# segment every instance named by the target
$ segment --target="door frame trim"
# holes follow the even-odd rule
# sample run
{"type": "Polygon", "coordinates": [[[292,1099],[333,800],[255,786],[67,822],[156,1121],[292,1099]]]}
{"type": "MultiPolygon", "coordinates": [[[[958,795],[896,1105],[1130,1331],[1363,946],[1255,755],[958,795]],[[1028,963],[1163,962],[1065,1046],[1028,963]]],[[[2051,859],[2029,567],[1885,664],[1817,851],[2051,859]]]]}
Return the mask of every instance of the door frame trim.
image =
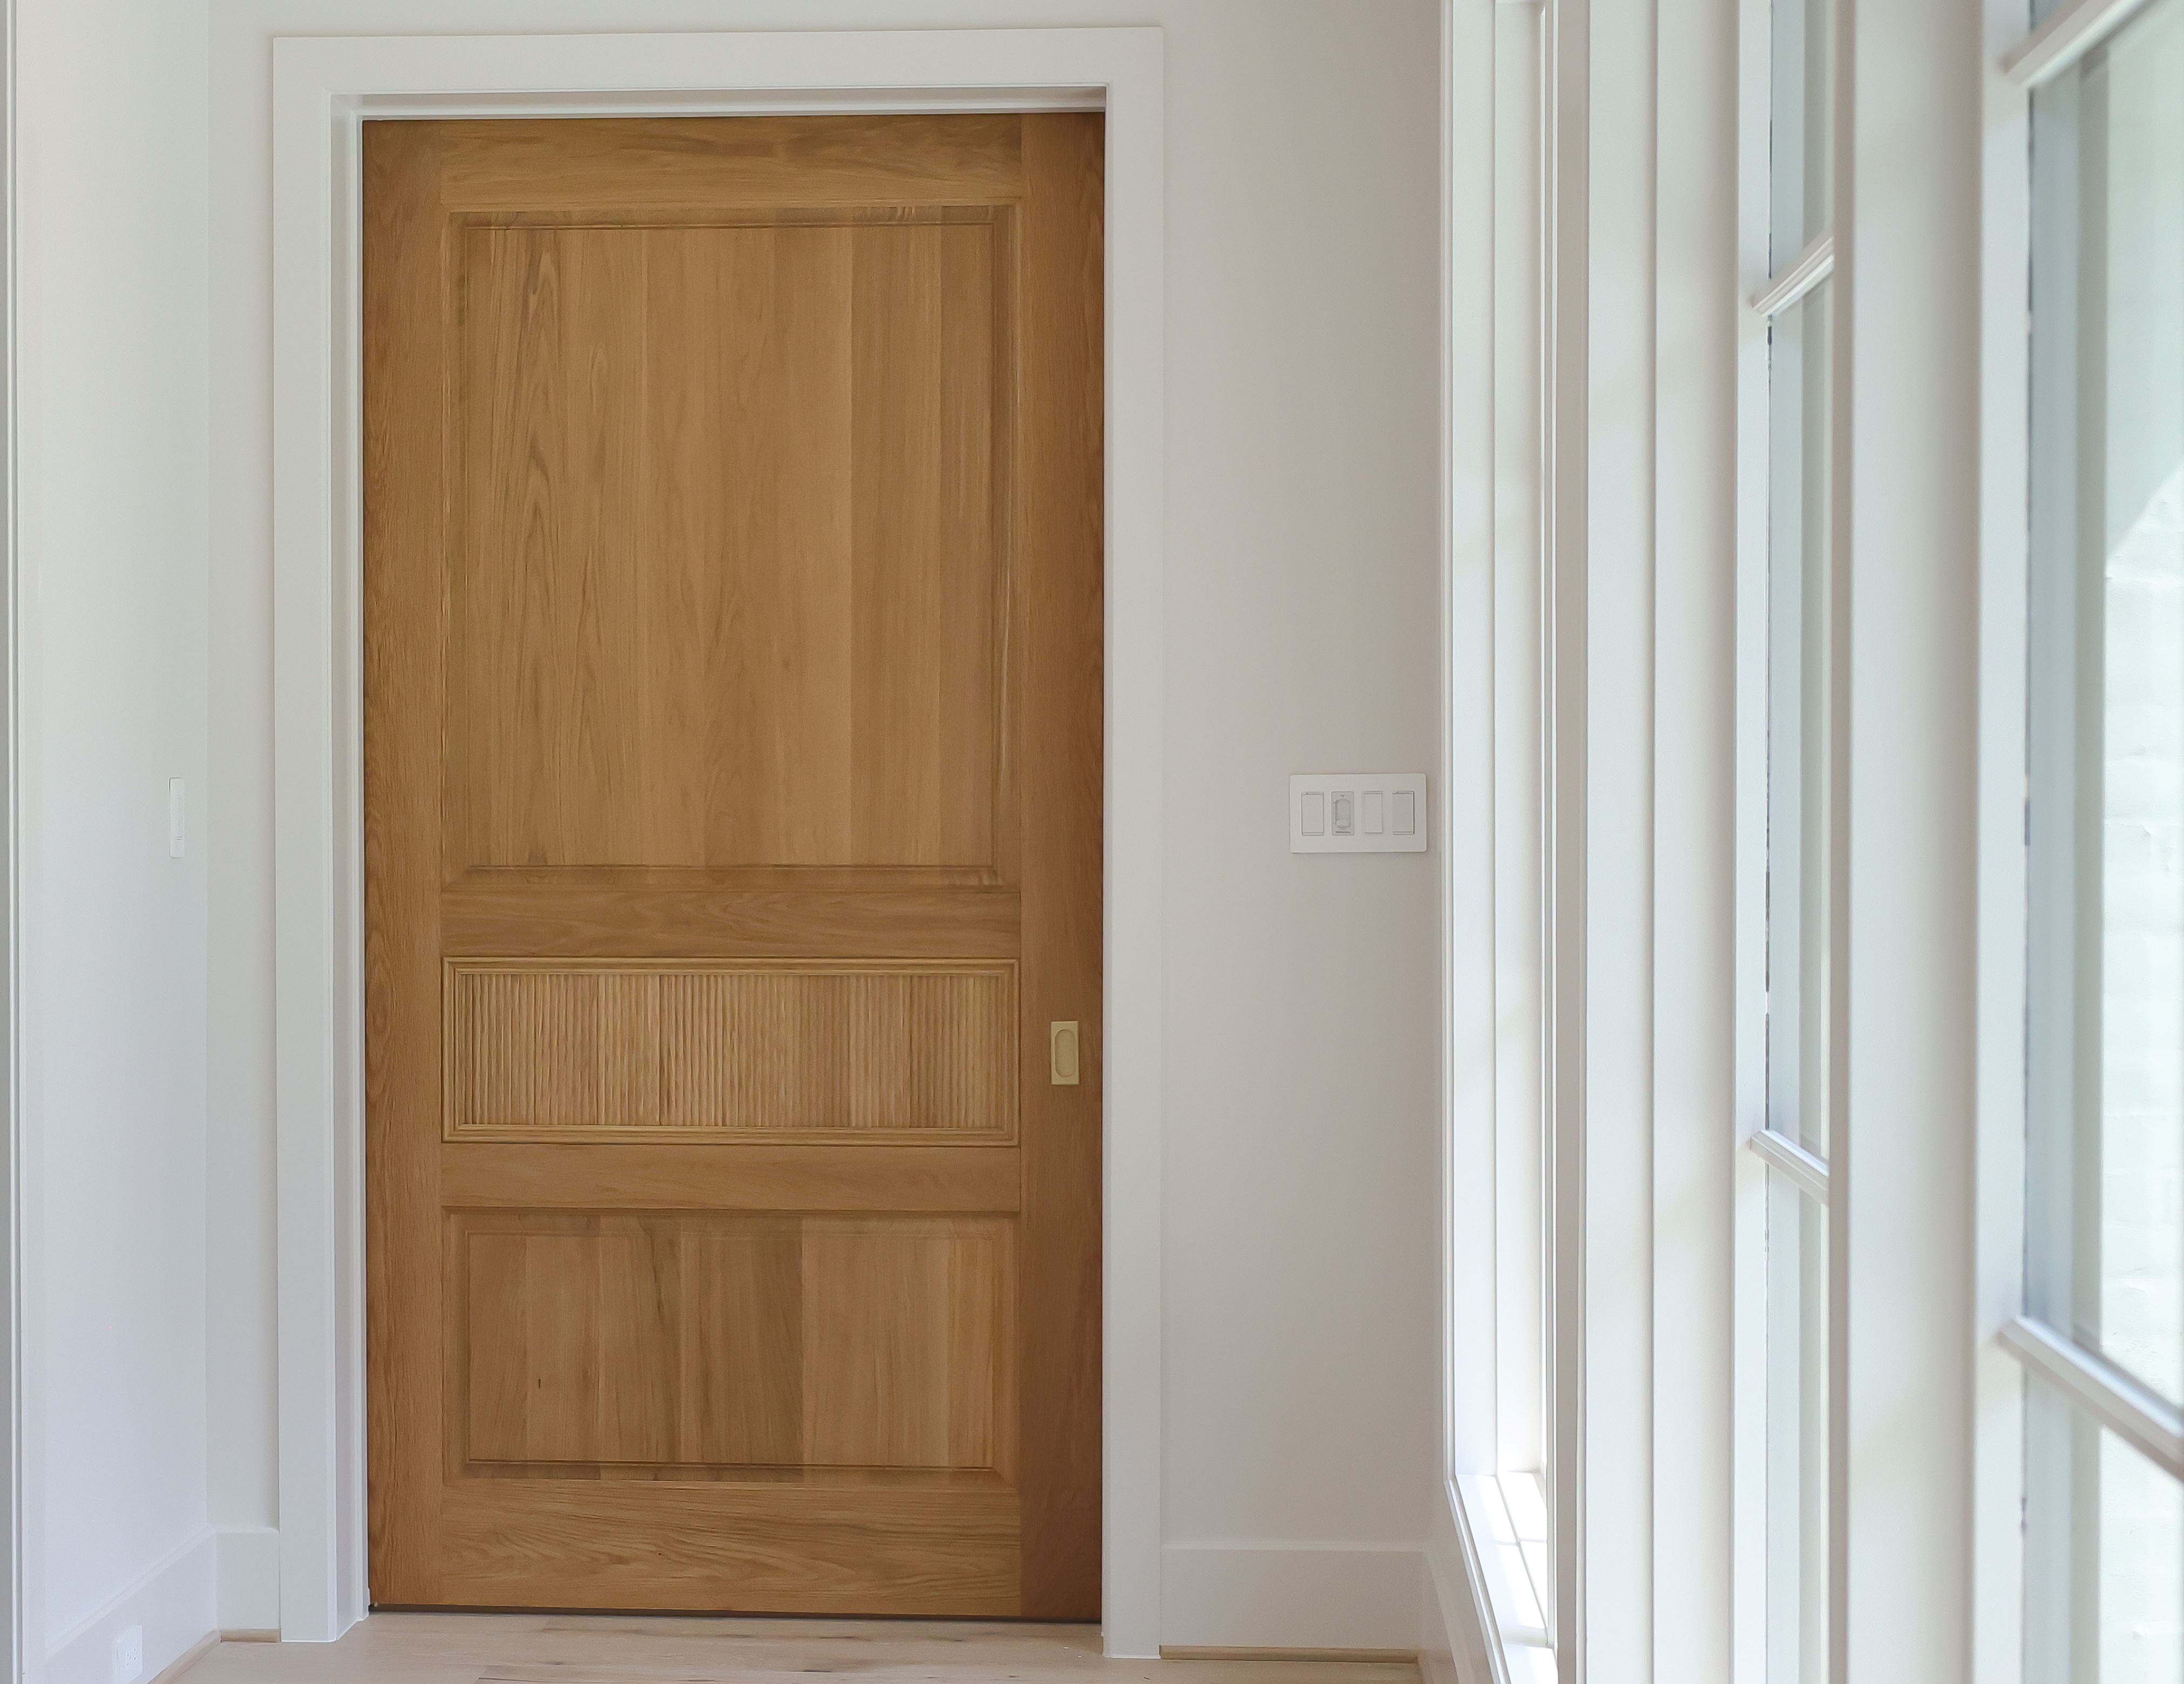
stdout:
{"type": "Polygon", "coordinates": [[[26,1595],[32,1524],[25,1500],[26,1419],[31,1369],[26,1348],[24,1289],[25,1246],[22,1082],[21,715],[19,335],[17,69],[17,0],[0,0],[0,1373],[4,1373],[5,1398],[0,1400],[0,1510],[4,1510],[4,1534],[0,1536],[0,1681],[14,1684],[26,1674],[26,1595]]]}
{"type": "Polygon", "coordinates": [[[333,1641],[366,1609],[365,1354],[364,1340],[360,556],[360,125],[367,118],[1103,109],[1106,114],[1103,1628],[1109,1655],[1153,1659],[1158,1652],[1162,1466],[1164,181],[1163,33],[1157,28],[281,37],[274,40],[272,147],[276,1257],[281,1635],[289,1641],[333,1641]]]}

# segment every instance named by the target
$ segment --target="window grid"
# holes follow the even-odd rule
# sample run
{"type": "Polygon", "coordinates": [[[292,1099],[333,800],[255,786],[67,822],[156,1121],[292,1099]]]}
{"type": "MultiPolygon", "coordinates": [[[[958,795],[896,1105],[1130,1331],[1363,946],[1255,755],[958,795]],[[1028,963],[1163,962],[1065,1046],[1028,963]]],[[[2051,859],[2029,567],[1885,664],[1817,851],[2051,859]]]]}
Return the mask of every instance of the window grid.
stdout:
{"type": "Polygon", "coordinates": [[[2023,1313],[2002,1324],[1997,1343],[2024,1366],[2022,1636],[2024,1684],[2177,1684],[2184,1664],[2184,0],[2060,0],[2000,60],[2003,76],[2030,96],[2031,337],[2026,856],[2027,860],[2023,1313]]]}

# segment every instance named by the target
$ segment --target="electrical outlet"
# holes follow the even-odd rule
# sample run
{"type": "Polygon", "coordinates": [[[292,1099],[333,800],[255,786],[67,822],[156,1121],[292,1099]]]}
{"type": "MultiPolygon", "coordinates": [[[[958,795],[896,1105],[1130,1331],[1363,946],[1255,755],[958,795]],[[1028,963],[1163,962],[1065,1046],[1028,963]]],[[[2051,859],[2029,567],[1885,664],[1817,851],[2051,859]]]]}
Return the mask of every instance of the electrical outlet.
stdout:
{"type": "Polygon", "coordinates": [[[115,1635],[112,1645],[112,1684],[136,1684],[144,1671],[143,1632],[141,1625],[133,1625],[115,1635]]]}

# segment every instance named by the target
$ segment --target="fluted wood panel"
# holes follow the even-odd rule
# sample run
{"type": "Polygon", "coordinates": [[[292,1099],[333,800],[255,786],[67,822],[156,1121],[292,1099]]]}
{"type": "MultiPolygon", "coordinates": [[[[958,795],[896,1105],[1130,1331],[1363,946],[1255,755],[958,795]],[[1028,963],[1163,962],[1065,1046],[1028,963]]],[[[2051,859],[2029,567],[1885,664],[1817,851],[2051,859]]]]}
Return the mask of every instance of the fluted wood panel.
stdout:
{"type": "Polygon", "coordinates": [[[468,1464],[543,1472],[544,1464],[575,1464],[593,1478],[703,1478],[776,1469],[1004,1475],[1013,1466],[1009,1411],[1016,1358],[1014,1221],[994,1216],[465,1213],[455,1216],[454,1386],[468,1464]]]}
{"type": "Polygon", "coordinates": [[[574,964],[554,960],[447,962],[447,1134],[449,1140],[717,1135],[792,1139],[1011,1140],[1016,1128],[1017,967],[1008,962],[856,964],[833,962],[574,964]]]}

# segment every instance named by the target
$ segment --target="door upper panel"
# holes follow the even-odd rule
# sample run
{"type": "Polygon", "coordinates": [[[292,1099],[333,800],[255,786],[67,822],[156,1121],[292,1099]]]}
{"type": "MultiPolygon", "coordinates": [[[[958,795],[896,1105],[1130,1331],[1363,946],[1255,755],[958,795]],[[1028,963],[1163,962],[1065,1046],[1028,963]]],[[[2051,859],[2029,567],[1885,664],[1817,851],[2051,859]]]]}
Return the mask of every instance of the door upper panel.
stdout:
{"type": "Polygon", "coordinates": [[[458,870],[509,867],[995,867],[1000,814],[1007,414],[1007,208],[980,205],[893,213],[784,212],[777,222],[568,226],[466,220],[455,231],[458,551],[451,572],[449,789],[458,870]]]}

